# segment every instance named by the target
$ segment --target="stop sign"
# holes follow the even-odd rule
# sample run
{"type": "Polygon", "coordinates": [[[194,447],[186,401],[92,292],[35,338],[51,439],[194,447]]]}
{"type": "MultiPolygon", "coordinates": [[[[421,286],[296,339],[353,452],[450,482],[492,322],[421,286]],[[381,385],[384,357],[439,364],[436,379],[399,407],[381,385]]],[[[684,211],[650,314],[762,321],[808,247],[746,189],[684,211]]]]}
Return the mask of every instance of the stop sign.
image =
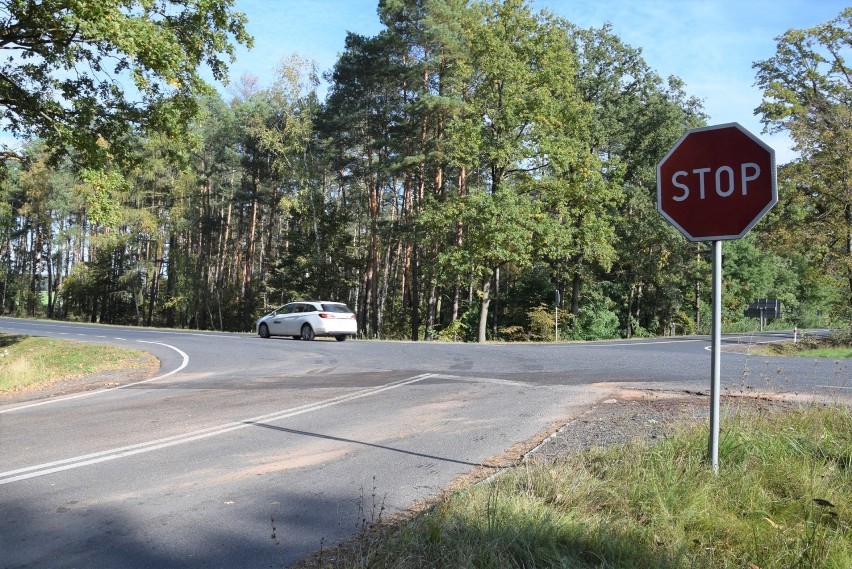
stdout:
{"type": "Polygon", "coordinates": [[[657,167],[658,211],[691,241],[724,240],[742,238],[777,201],[775,158],[774,151],[736,122],[687,131],[659,163],[657,167]]]}

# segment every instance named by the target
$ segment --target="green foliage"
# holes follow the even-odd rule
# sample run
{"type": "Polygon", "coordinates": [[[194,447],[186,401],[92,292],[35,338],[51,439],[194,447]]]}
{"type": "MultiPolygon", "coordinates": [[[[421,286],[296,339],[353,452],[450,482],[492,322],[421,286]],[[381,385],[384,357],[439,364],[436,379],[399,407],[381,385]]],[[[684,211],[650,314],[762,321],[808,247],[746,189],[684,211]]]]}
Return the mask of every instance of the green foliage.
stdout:
{"type": "Polygon", "coordinates": [[[548,306],[539,306],[528,313],[529,323],[529,330],[528,337],[533,340],[540,341],[551,341],[555,339],[556,329],[555,313],[553,308],[548,306]]]}
{"type": "Polygon", "coordinates": [[[524,266],[530,262],[533,207],[528,200],[509,190],[501,191],[495,194],[476,189],[465,196],[449,200],[438,209],[424,212],[422,219],[428,223],[441,219],[445,225],[443,231],[448,232],[458,220],[467,230],[467,237],[462,243],[448,248],[439,255],[439,262],[448,274],[472,274],[482,278],[489,277],[494,268],[506,265],[524,266]]]}
{"type": "Polygon", "coordinates": [[[587,299],[580,308],[576,323],[572,322],[573,332],[573,338],[580,340],[593,340],[617,338],[621,336],[619,320],[612,302],[601,294],[593,291],[587,294],[587,299]]]}
{"type": "MultiPolygon", "coordinates": [[[[6,109],[17,133],[43,136],[26,147],[26,163],[7,163],[0,182],[0,293],[4,310],[104,321],[248,331],[257,315],[289,300],[311,297],[346,301],[356,310],[361,334],[372,337],[463,340],[550,339],[553,298],[560,292],[560,336],[584,339],[709,331],[710,267],[707,245],[689,243],[657,214],[655,203],[655,164],[687,128],[703,125],[702,107],[677,77],[663,79],[643,61],[640,48],[625,44],[608,26],[583,30],[524,1],[382,0],[377,8],[385,28],[373,38],[351,34],[332,72],[327,99],[319,101],[315,64],[295,54],[285,59],[268,85],[244,75],[227,103],[196,81],[199,61],[222,72],[233,43],[248,43],[243,20],[230,0],[9,4],[9,18],[56,27],[56,36],[39,48],[32,69],[10,69],[0,93],[24,102],[6,109]],[[138,81],[141,105],[133,107],[114,82],[59,72],[65,57],[71,66],[91,63],[102,78],[113,60],[121,69],[113,77],[138,81]],[[25,90],[51,91],[79,99],[32,123],[23,112],[46,102],[25,90]],[[74,37],[76,27],[103,35],[103,41],[66,54],[57,41],[74,37]]],[[[844,46],[846,18],[780,39],[778,56],[759,68],[759,78],[774,88],[811,63],[825,76],[813,85],[830,106],[830,121],[807,122],[820,107],[803,92],[785,115],[766,114],[813,143],[805,159],[780,170],[781,202],[747,239],[725,245],[725,329],[747,330],[758,325],[742,315],[746,303],[761,295],[783,299],[786,326],[837,323],[852,315],[844,244],[847,176],[843,160],[830,161],[829,143],[842,150],[844,83],[825,62],[830,45],[844,46]]]]}
{"type": "MultiPolygon", "coordinates": [[[[137,127],[149,132],[165,131],[176,137],[196,112],[196,96],[210,90],[200,76],[200,65],[208,66],[216,80],[227,80],[225,58],[234,58],[232,41],[250,46],[252,40],[245,30],[245,16],[232,10],[233,0],[159,0],[153,1],[87,0],[79,1],[53,0],[42,2],[5,2],[0,10],[4,20],[0,33],[4,45],[16,47],[13,53],[0,67],[0,97],[4,102],[0,116],[11,134],[42,138],[53,156],[59,156],[71,149],[88,165],[102,165],[110,154],[127,156],[133,147],[129,137],[137,127]],[[122,79],[130,79],[139,94],[138,99],[123,90],[122,79]]],[[[14,154],[6,148],[5,156],[14,154]]]]}
{"type": "Polygon", "coordinates": [[[452,322],[438,332],[436,336],[437,340],[456,342],[470,339],[470,326],[464,321],[466,320],[460,318],[452,322]]]}
{"type": "Polygon", "coordinates": [[[852,306],[852,260],[847,238],[852,232],[852,218],[848,214],[852,196],[852,163],[848,158],[848,149],[852,140],[852,77],[847,73],[849,49],[852,45],[852,8],[845,8],[832,21],[804,30],[791,29],[777,39],[776,53],[771,58],[755,63],[758,86],[763,89],[763,101],[757,110],[771,132],[785,131],[791,136],[802,159],[782,169],[782,213],[786,227],[782,228],[781,242],[789,252],[804,252],[818,264],[822,264],[844,289],[841,307],[847,316],[852,306]]]}
{"type": "Polygon", "coordinates": [[[100,229],[110,228],[115,229],[120,222],[119,211],[121,206],[123,194],[129,189],[124,175],[114,170],[108,171],[85,169],[80,174],[81,182],[77,187],[78,194],[83,198],[88,218],[94,226],[100,229]]]}

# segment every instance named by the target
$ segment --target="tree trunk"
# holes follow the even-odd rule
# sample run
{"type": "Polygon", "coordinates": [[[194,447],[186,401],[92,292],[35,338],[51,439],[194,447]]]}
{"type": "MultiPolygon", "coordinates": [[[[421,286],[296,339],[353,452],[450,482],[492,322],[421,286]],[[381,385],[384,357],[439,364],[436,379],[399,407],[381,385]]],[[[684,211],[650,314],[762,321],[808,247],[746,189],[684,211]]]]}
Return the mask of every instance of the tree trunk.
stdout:
{"type": "Polygon", "coordinates": [[[171,328],[175,327],[175,311],[173,301],[175,294],[178,278],[177,255],[177,235],[172,231],[169,237],[169,248],[167,262],[167,267],[166,298],[165,323],[166,327],[171,328]]]}
{"type": "MultiPolygon", "coordinates": [[[[385,307],[389,289],[389,276],[391,272],[391,248],[389,245],[385,250],[385,254],[383,264],[381,284],[379,291],[378,313],[377,324],[377,334],[381,335],[381,331],[383,326],[385,307]]],[[[398,247],[397,252],[400,251],[398,247]]]]}
{"type": "Polygon", "coordinates": [[[155,244],[154,251],[155,258],[154,261],[154,270],[151,279],[149,294],[149,298],[147,314],[145,318],[145,326],[151,326],[152,324],[154,312],[158,295],[159,283],[163,260],[159,257],[160,255],[159,247],[155,244]]]}
{"type": "Polygon", "coordinates": [[[457,321],[459,316],[460,300],[461,291],[460,287],[457,283],[454,287],[451,322],[457,321]]]}
{"type": "Polygon", "coordinates": [[[581,276],[578,270],[574,273],[572,287],[571,313],[572,317],[571,326],[572,334],[576,334],[577,330],[577,324],[579,316],[579,303],[581,288],[581,276]]]}
{"type": "Polygon", "coordinates": [[[32,299],[28,308],[30,316],[35,317],[37,308],[40,304],[41,296],[41,280],[42,258],[41,253],[43,249],[43,235],[40,229],[36,227],[35,234],[35,242],[31,252],[32,262],[31,266],[32,270],[30,286],[30,290],[32,294],[32,299]]]}
{"type": "Polygon", "coordinates": [[[253,175],[251,208],[248,233],[246,237],[246,257],[244,261],[244,266],[242,288],[243,328],[251,327],[251,312],[253,308],[253,300],[252,296],[253,290],[253,273],[252,268],[254,259],[255,239],[257,229],[258,205],[258,192],[257,190],[259,175],[256,171],[253,175]]]}
{"type": "Polygon", "coordinates": [[[495,283],[494,293],[493,297],[494,309],[492,317],[492,338],[498,338],[498,329],[499,325],[498,321],[500,296],[500,271],[499,267],[495,271],[494,281],[495,283]]]}
{"type": "Polygon", "coordinates": [[[48,235],[48,240],[47,247],[48,251],[47,264],[47,279],[48,289],[47,294],[47,318],[53,318],[54,316],[55,292],[53,279],[54,273],[53,266],[52,245],[50,237],[48,235]]]}
{"type": "Polygon", "coordinates": [[[478,342],[482,343],[486,341],[486,339],[488,312],[491,299],[490,295],[492,275],[490,275],[484,279],[482,285],[482,295],[480,305],[480,310],[478,330],[478,342]]]}
{"type": "Polygon", "coordinates": [[[634,317],[637,325],[639,325],[640,316],[641,310],[641,303],[643,295],[643,289],[644,283],[640,282],[637,286],[636,306],[635,311],[634,317]]]}
{"type": "MultiPolygon", "coordinates": [[[[458,320],[459,315],[461,291],[457,276],[454,288],[452,315],[452,322],[458,320]]],[[[463,165],[460,169],[458,180],[458,190],[459,196],[464,197],[467,193],[467,170],[463,165]]],[[[455,238],[456,246],[460,249],[464,242],[464,224],[460,221],[456,221],[456,233],[455,238]]]]}
{"type": "Polygon", "coordinates": [[[424,335],[424,339],[429,340],[435,327],[436,319],[437,296],[438,290],[437,286],[433,283],[430,289],[428,304],[426,329],[424,335]]]}
{"type": "Polygon", "coordinates": [[[628,297],[626,313],[627,314],[626,331],[626,338],[631,338],[633,333],[632,319],[629,317],[632,313],[634,293],[635,287],[631,286],[629,290],[628,297]]]}
{"type": "Polygon", "coordinates": [[[418,270],[419,264],[419,246],[415,243],[412,247],[412,252],[411,290],[411,337],[412,341],[419,341],[420,314],[420,301],[419,278],[418,270]]]}

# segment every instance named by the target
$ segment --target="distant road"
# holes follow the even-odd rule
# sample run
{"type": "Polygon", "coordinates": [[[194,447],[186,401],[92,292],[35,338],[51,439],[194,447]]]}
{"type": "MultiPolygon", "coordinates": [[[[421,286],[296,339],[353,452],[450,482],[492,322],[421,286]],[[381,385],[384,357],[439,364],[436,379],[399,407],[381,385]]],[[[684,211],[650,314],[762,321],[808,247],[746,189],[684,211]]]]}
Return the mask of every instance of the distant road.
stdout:
{"type": "MultiPolygon", "coordinates": [[[[407,509],[413,502],[436,494],[454,479],[481,465],[498,466],[505,451],[565,422],[621,389],[707,391],[709,383],[709,338],[695,337],[609,342],[544,344],[470,344],[264,339],[253,335],[161,330],[0,318],[0,331],[112,344],[150,351],[161,360],[161,370],[150,379],[115,389],[0,405],[0,568],[41,567],[161,568],[166,567],[280,567],[353,534],[362,520],[407,509]]],[[[723,387],[731,391],[785,393],[845,400],[852,394],[852,375],[845,361],[774,358],[731,352],[722,356],[723,387]]],[[[725,336],[725,348],[740,349],[755,342],[788,340],[787,334],[725,336]]]]}

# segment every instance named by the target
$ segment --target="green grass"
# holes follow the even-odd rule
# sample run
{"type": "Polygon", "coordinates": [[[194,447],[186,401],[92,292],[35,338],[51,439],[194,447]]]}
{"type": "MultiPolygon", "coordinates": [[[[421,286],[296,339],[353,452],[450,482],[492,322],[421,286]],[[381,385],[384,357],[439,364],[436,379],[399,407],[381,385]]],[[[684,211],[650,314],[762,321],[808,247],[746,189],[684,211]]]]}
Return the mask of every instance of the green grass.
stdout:
{"type": "Polygon", "coordinates": [[[827,348],[803,350],[795,354],[798,356],[807,357],[842,359],[852,358],[852,348],[846,347],[839,347],[835,348],[827,348]]]}
{"type": "Polygon", "coordinates": [[[852,413],[843,407],[814,408],[780,412],[768,416],[755,413],[726,418],[720,443],[720,473],[715,477],[706,463],[707,428],[684,430],[653,446],[638,443],[588,451],[558,462],[518,468],[486,484],[476,486],[446,499],[392,532],[357,558],[333,566],[384,568],[435,567],[472,568],[662,568],[693,569],[852,568],[852,413]]]}
{"type": "Polygon", "coordinates": [[[841,338],[805,338],[796,343],[790,342],[782,342],[753,345],[750,350],[752,354],[772,356],[843,359],[852,358],[852,347],[847,337],[841,338]]]}
{"type": "Polygon", "coordinates": [[[30,337],[0,333],[0,393],[13,392],[58,380],[67,379],[100,372],[123,369],[140,365],[145,352],[137,350],[130,350],[108,345],[92,344],[38,337],[30,337]]]}

